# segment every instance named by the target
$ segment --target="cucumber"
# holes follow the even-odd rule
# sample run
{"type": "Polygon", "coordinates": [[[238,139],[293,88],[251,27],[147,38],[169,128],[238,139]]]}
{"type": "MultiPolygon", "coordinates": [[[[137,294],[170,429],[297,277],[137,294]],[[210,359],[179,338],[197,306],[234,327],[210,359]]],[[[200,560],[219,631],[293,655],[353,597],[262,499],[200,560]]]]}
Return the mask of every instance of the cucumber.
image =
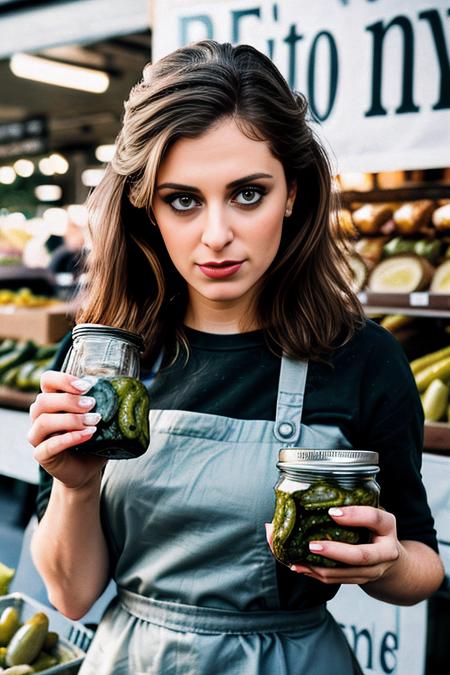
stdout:
{"type": "Polygon", "coordinates": [[[10,352],[15,348],[16,344],[16,340],[10,339],[6,339],[1,342],[0,347],[0,356],[3,356],[2,355],[10,352]]]}
{"type": "Polygon", "coordinates": [[[31,375],[36,368],[36,361],[28,361],[20,366],[18,370],[15,382],[15,386],[19,389],[23,391],[28,391],[31,387],[31,375]]]}
{"type": "Polygon", "coordinates": [[[43,372],[49,368],[52,361],[52,359],[41,361],[36,361],[34,370],[30,373],[29,377],[30,383],[30,390],[39,392],[40,388],[40,379],[43,372]]]}
{"type": "Polygon", "coordinates": [[[8,666],[17,666],[21,664],[29,664],[36,659],[41,651],[48,632],[49,621],[47,616],[42,612],[38,612],[32,617],[15,633],[10,642],[7,649],[6,662],[8,666]]]}
{"type": "Polygon", "coordinates": [[[116,413],[119,405],[119,399],[114,389],[108,381],[104,379],[99,379],[95,385],[89,390],[89,396],[95,397],[96,405],[91,412],[97,412],[101,414],[103,423],[106,423],[110,421],[116,413]]]}
{"type": "Polygon", "coordinates": [[[37,360],[45,360],[49,359],[55,355],[59,347],[59,344],[48,344],[37,347],[35,358],[37,360]]]}
{"type": "Polygon", "coordinates": [[[46,651],[41,651],[37,659],[33,661],[31,665],[34,672],[40,672],[48,669],[58,664],[58,658],[52,655],[45,652],[46,651]]]}
{"type": "Polygon", "coordinates": [[[0,383],[4,386],[12,388],[16,388],[16,382],[18,373],[21,367],[20,364],[19,366],[15,366],[7,370],[0,379],[0,383]]]}
{"type": "Polygon", "coordinates": [[[0,617],[0,645],[7,646],[20,625],[20,619],[19,614],[16,608],[11,606],[5,608],[0,617]]]}
{"type": "Polygon", "coordinates": [[[416,382],[419,392],[423,392],[431,384],[433,380],[445,380],[450,378],[450,357],[446,357],[419,371],[415,376],[416,382]]]}
{"type": "Polygon", "coordinates": [[[423,407],[426,421],[439,421],[444,415],[447,409],[449,393],[449,387],[440,380],[435,378],[431,383],[426,390],[423,396],[423,407]]]}
{"type": "Polygon", "coordinates": [[[14,350],[0,357],[0,379],[4,373],[12,367],[19,365],[30,359],[34,356],[36,349],[35,344],[31,341],[25,341],[17,344],[14,350]]]}
{"type": "Polygon", "coordinates": [[[446,357],[450,356],[450,346],[447,347],[426,355],[415,360],[410,363],[411,371],[416,375],[420,371],[431,365],[436,362],[446,357]]]}

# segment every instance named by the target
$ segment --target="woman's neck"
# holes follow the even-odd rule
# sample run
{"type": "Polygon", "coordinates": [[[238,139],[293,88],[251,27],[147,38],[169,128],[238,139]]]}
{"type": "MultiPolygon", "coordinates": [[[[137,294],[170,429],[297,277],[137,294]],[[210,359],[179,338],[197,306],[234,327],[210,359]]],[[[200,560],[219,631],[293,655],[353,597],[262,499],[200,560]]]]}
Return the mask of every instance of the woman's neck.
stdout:
{"type": "Polygon", "coordinates": [[[247,302],[243,303],[241,299],[228,304],[211,302],[204,298],[196,298],[194,302],[189,302],[186,312],[184,320],[185,325],[196,330],[210,333],[221,334],[233,334],[247,332],[255,330],[259,327],[257,322],[253,317],[247,302]]]}

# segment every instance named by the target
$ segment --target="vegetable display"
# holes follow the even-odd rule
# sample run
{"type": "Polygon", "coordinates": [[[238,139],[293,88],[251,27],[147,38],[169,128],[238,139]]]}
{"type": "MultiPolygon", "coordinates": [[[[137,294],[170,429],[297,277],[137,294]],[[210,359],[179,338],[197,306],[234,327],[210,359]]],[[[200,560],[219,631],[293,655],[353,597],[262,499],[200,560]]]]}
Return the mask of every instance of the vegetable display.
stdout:
{"type": "Polygon", "coordinates": [[[30,340],[24,341],[9,339],[5,339],[0,344],[0,385],[26,392],[38,392],[40,385],[40,378],[44,370],[48,369],[53,359],[58,348],[58,344],[51,344],[39,346],[30,340]]]}
{"type": "Polygon", "coordinates": [[[273,548],[276,558],[281,562],[288,565],[299,563],[332,567],[343,566],[343,564],[309,552],[309,542],[316,540],[330,540],[356,544],[367,543],[370,539],[370,532],[365,528],[344,527],[337,524],[327,512],[330,507],[353,505],[361,505],[378,506],[378,490],[370,483],[350,488],[344,487],[332,479],[321,479],[311,484],[305,489],[289,493],[276,489],[276,501],[273,522],[273,548]]]}
{"type": "Polygon", "coordinates": [[[97,412],[102,416],[96,431],[91,440],[76,448],[80,452],[116,459],[126,459],[136,457],[144,453],[147,449],[149,441],[149,400],[146,388],[140,381],[131,377],[122,376],[110,378],[98,378],[88,394],[96,399],[96,405],[91,412],[97,412]]]}
{"type": "Polygon", "coordinates": [[[61,663],[62,661],[58,654],[59,635],[49,630],[49,620],[45,612],[37,612],[22,624],[18,610],[13,606],[7,606],[0,616],[0,672],[9,675],[41,672],[61,663]]]}

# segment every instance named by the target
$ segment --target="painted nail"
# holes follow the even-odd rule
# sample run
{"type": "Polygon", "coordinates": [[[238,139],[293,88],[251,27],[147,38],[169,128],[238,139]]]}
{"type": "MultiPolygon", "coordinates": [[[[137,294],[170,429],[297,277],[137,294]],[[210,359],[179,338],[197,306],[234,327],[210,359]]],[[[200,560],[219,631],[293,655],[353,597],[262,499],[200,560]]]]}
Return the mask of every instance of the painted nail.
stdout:
{"type": "Polygon", "coordinates": [[[83,396],[79,398],[79,403],[80,407],[84,407],[86,408],[91,407],[95,405],[96,401],[94,397],[84,396],[83,396]]]}
{"type": "Polygon", "coordinates": [[[95,428],[97,427],[93,426],[91,427],[87,427],[79,432],[80,436],[89,436],[95,433],[97,429],[95,428]]]}
{"type": "Polygon", "coordinates": [[[87,413],[83,415],[83,423],[87,425],[95,425],[99,422],[101,418],[101,414],[96,412],[92,413],[87,413]]]}
{"type": "Polygon", "coordinates": [[[315,543],[309,543],[309,550],[312,551],[321,551],[323,550],[323,546],[321,544],[315,543]]]}
{"type": "Polygon", "coordinates": [[[92,387],[92,383],[86,380],[80,379],[72,382],[71,385],[83,393],[92,387]]]}
{"type": "Polygon", "coordinates": [[[334,507],[331,507],[328,511],[329,515],[334,516],[343,516],[344,514],[342,510],[338,508],[334,507]]]}

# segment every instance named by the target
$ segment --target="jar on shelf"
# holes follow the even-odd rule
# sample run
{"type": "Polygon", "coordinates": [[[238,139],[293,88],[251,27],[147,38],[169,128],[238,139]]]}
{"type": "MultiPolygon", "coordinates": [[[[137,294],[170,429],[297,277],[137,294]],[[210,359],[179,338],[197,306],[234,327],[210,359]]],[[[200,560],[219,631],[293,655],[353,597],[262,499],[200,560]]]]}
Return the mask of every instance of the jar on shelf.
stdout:
{"type": "Polygon", "coordinates": [[[98,324],[79,324],[72,331],[73,343],[61,370],[92,382],[92,387],[87,393],[95,398],[96,404],[92,411],[102,415],[96,431],[90,440],[73,448],[77,452],[96,455],[113,459],[128,459],[140,456],[146,451],[149,443],[149,400],[146,388],[139,380],[140,368],[140,355],[145,345],[139,335],[125,330],[98,324]]]}
{"type": "Polygon", "coordinates": [[[354,544],[369,543],[371,534],[367,528],[343,526],[335,522],[328,512],[328,508],[355,505],[366,505],[378,508],[380,489],[375,477],[378,471],[378,453],[364,450],[283,448],[279,453],[279,479],[275,487],[276,502],[273,523],[273,551],[276,558],[285,565],[300,564],[336,567],[345,565],[309,551],[310,541],[330,540],[354,544]]]}

